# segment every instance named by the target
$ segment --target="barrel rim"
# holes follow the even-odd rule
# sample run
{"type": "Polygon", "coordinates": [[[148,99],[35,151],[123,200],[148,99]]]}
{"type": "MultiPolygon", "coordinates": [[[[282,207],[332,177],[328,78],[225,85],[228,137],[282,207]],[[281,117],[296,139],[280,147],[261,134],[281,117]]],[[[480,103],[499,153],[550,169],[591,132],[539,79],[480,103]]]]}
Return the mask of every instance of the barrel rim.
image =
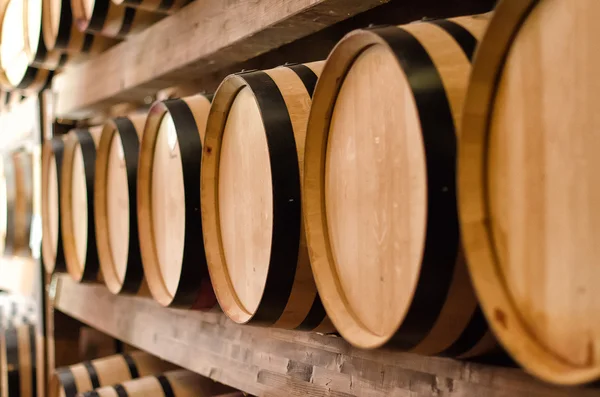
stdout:
{"type": "Polygon", "coordinates": [[[57,170],[57,193],[59,198],[58,207],[58,215],[57,246],[53,247],[49,238],[42,238],[42,255],[45,268],[47,273],[52,274],[56,271],[63,272],[67,270],[64,267],[64,256],[62,250],[62,241],[60,207],[60,187],[62,158],[64,149],[64,144],[62,136],[57,136],[49,140],[44,141],[42,148],[42,196],[45,200],[42,200],[42,228],[43,236],[50,236],[50,226],[48,220],[49,213],[48,202],[49,171],[51,162],[55,161],[57,170]],[[56,158],[57,154],[56,151],[60,151],[60,160],[56,158]]]}
{"type": "MultiPolygon", "coordinates": [[[[153,298],[163,306],[199,309],[207,309],[214,306],[215,300],[207,269],[203,241],[192,238],[192,233],[202,232],[200,219],[191,219],[190,212],[197,214],[197,202],[189,202],[189,197],[199,193],[197,185],[200,178],[193,178],[195,183],[189,183],[184,166],[184,196],[186,212],[184,246],[180,280],[174,293],[170,292],[161,275],[160,264],[156,249],[152,211],[152,173],[156,143],[160,126],[164,117],[168,113],[172,116],[178,135],[178,140],[181,139],[178,123],[185,122],[190,136],[196,133],[202,153],[202,143],[196,123],[196,117],[188,102],[199,97],[211,102],[207,95],[200,95],[155,102],[149,110],[140,145],[137,174],[137,219],[141,257],[147,284],[153,298]],[[189,120],[181,120],[173,113],[185,112],[186,116],[194,118],[194,127],[189,120]]],[[[197,162],[193,148],[182,149],[180,144],[182,166],[187,161],[197,162]]],[[[200,164],[198,164],[198,174],[200,170],[200,164]]]]}
{"type": "Polygon", "coordinates": [[[137,162],[137,153],[130,153],[124,148],[125,162],[136,164],[133,168],[129,167],[124,171],[127,175],[127,186],[129,201],[129,224],[127,266],[122,282],[113,259],[108,226],[107,195],[108,170],[110,150],[114,137],[117,133],[123,141],[125,133],[135,139],[137,146],[136,150],[140,149],[136,126],[127,118],[109,119],[103,126],[97,152],[94,186],[94,213],[96,232],[96,239],[101,272],[105,283],[110,292],[114,294],[127,293],[134,294],[138,292],[144,279],[144,274],[137,235],[136,184],[137,162]]]}
{"type": "Polygon", "coordinates": [[[541,344],[528,329],[514,304],[501,273],[489,221],[489,210],[487,203],[486,183],[488,129],[500,75],[513,42],[527,17],[542,0],[503,0],[498,6],[478,50],[473,67],[463,113],[461,143],[459,150],[458,163],[459,218],[461,223],[463,243],[471,276],[479,301],[496,336],[514,359],[529,372],[548,382],[563,385],[575,385],[590,382],[600,378],[600,364],[583,367],[569,364],[541,344]],[[505,325],[510,323],[510,329],[505,325]]]}

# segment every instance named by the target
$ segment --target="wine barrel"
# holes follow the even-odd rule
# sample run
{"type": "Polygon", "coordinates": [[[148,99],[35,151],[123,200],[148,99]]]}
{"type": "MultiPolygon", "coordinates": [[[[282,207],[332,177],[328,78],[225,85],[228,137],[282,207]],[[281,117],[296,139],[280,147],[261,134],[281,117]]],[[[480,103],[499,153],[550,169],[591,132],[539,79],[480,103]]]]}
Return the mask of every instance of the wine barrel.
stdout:
{"type": "Polygon", "coordinates": [[[599,29],[595,19],[600,15],[600,3],[590,0],[573,2],[549,0],[532,1],[507,0],[500,3],[478,52],[465,105],[459,159],[459,209],[465,249],[472,278],[481,303],[493,330],[508,352],[529,372],[549,382],[573,385],[600,379],[600,320],[597,311],[600,294],[596,285],[600,272],[596,262],[600,217],[595,209],[598,181],[596,167],[600,142],[597,138],[600,125],[596,108],[600,94],[595,88],[600,79],[596,72],[600,64],[594,40],[590,40],[599,29]]]}
{"type": "Polygon", "coordinates": [[[94,208],[94,187],[96,151],[102,127],[95,127],[91,129],[75,129],[66,136],[62,162],[60,196],[61,229],[64,254],[68,273],[78,282],[93,282],[98,281],[99,271],[99,261],[95,235],[94,208]]]}
{"type": "Polygon", "coordinates": [[[24,151],[18,151],[4,158],[4,171],[6,191],[6,230],[4,252],[5,255],[23,255],[27,256],[30,252],[29,242],[33,209],[32,162],[31,154],[24,151]]]}
{"type": "Polygon", "coordinates": [[[163,306],[190,307],[196,309],[208,309],[214,307],[216,303],[207,268],[202,235],[202,225],[199,208],[200,195],[198,187],[204,135],[211,100],[202,94],[181,99],[173,99],[155,103],[149,111],[140,148],[137,181],[137,202],[139,239],[145,276],[152,296],[163,306]]]}
{"type": "Polygon", "coordinates": [[[78,29],[85,32],[116,38],[124,38],[128,35],[139,33],[159,20],[162,16],[151,12],[118,5],[109,0],[71,0],[71,5],[73,13],[78,29]]]}
{"type": "Polygon", "coordinates": [[[158,374],[173,369],[174,365],[161,360],[146,353],[137,351],[129,354],[115,355],[62,368],[55,370],[50,380],[49,397],[75,397],[78,393],[82,393],[105,386],[116,384],[141,377],[158,374]]]}
{"type": "Polygon", "coordinates": [[[69,55],[56,50],[48,50],[44,42],[42,25],[43,21],[43,0],[18,0],[24,2],[25,10],[25,16],[27,24],[24,30],[26,49],[30,65],[38,68],[42,68],[50,70],[54,70],[61,69],[69,59],[69,55]]]}
{"type": "Polygon", "coordinates": [[[112,293],[137,293],[142,285],[144,278],[144,273],[138,236],[137,199],[137,170],[139,147],[147,115],[135,115],[127,118],[123,117],[109,120],[103,128],[97,152],[94,195],[94,211],[96,230],[96,238],[101,268],[105,284],[112,293]]]}
{"type": "Polygon", "coordinates": [[[41,91],[48,85],[52,78],[53,72],[45,69],[32,66],[28,54],[28,44],[25,38],[26,21],[25,16],[25,5],[23,0],[9,0],[0,5],[0,42],[3,44],[0,47],[0,63],[2,67],[0,71],[0,84],[4,89],[11,90],[17,89],[29,93],[33,93],[41,91]]]}
{"type": "Polygon", "coordinates": [[[30,325],[24,325],[14,328],[10,328],[5,331],[0,340],[0,392],[3,396],[18,397],[37,397],[37,368],[35,327],[30,325]]]}
{"type": "Polygon", "coordinates": [[[43,22],[42,27],[43,31],[44,43],[49,50],[57,50],[71,54],[81,54],[90,55],[99,53],[119,42],[118,40],[98,35],[80,32],[75,23],[71,6],[71,0],[43,0],[43,22]]]}
{"type": "Polygon", "coordinates": [[[210,379],[186,370],[177,370],[154,376],[149,376],[124,382],[121,384],[112,385],[100,388],[80,394],[81,397],[112,397],[116,395],[134,397],[159,396],[163,395],[166,397],[205,397],[214,396],[231,390],[231,388],[221,384],[217,383],[210,379]]]}
{"type": "Polygon", "coordinates": [[[207,126],[201,176],[201,207],[206,255],[211,278],[219,304],[225,313],[237,323],[250,323],[281,328],[325,331],[331,328],[319,297],[311,271],[302,219],[301,202],[302,165],[304,161],[304,140],[312,93],[324,62],[316,62],[304,65],[292,65],[264,71],[255,71],[231,75],[223,81],[215,94],[207,126]]]}
{"type": "Polygon", "coordinates": [[[42,152],[42,225],[43,231],[42,250],[43,260],[46,271],[50,274],[57,272],[67,272],[66,267],[61,232],[61,221],[59,205],[60,199],[61,174],[64,148],[63,138],[58,136],[44,142],[42,152]]]}
{"type": "Polygon", "coordinates": [[[472,288],[461,247],[455,190],[455,166],[461,108],[466,91],[475,48],[488,23],[488,14],[354,31],[346,36],[330,54],[315,91],[306,137],[303,200],[310,258],[318,289],[328,314],[339,333],[353,345],[363,348],[375,348],[382,345],[423,354],[466,357],[485,353],[495,345],[472,288]]]}
{"type": "Polygon", "coordinates": [[[138,8],[151,11],[158,13],[164,13],[169,14],[174,12],[178,10],[189,3],[192,0],[112,0],[115,4],[119,5],[123,5],[129,7],[138,8]]]}

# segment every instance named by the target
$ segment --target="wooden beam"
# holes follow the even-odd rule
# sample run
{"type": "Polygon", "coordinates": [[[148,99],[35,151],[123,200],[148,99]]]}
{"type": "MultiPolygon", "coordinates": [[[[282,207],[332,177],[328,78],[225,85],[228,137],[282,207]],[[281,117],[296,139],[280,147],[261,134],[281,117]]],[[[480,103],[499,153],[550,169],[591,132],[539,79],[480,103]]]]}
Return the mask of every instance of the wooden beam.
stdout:
{"type": "Polygon", "coordinates": [[[262,396],[319,396],[350,397],[354,396],[377,397],[391,396],[502,397],[563,397],[577,397],[598,396],[598,389],[557,388],[537,381],[517,368],[498,367],[443,358],[420,356],[386,350],[364,351],[351,347],[342,338],[309,333],[259,328],[234,324],[219,312],[203,313],[163,308],[149,298],[114,296],[103,286],[77,284],[65,275],[59,278],[55,303],[57,309],[125,342],[171,362],[251,394],[262,396]]]}
{"type": "Polygon", "coordinates": [[[150,28],[86,62],[71,66],[55,78],[54,85],[58,92],[57,117],[78,118],[88,116],[91,112],[119,102],[140,101],[159,90],[183,81],[189,81],[227,66],[250,59],[388,1],[382,0],[200,0],[194,2],[179,12],[162,20],[150,28]]]}

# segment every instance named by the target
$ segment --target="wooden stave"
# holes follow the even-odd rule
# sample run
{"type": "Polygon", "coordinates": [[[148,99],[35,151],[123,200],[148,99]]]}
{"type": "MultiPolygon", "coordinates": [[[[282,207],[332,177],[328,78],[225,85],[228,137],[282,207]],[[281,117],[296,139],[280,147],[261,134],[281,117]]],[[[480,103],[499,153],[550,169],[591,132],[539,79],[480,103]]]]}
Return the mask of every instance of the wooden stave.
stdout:
{"type": "Polygon", "coordinates": [[[79,393],[83,393],[101,387],[156,374],[173,369],[173,365],[144,352],[136,351],[129,354],[120,354],[56,369],[51,377],[49,385],[49,397],[74,397],[79,393]],[[119,367],[127,369],[127,373],[108,373],[112,370],[119,367]]]}
{"type": "Polygon", "coordinates": [[[556,355],[536,339],[523,321],[501,276],[501,272],[491,233],[486,189],[481,182],[486,180],[486,141],[490,134],[489,127],[494,101],[504,63],[519,30],[541,0],[531,0],[521,1],[505,0],[497,6],[485,37],[480,46],[471,77],[462,124],[464,139],[469,142],[459,150],[458,165],[459,211],[465,249],[471,276],[481,305],[497,338],[514,359],[528,372],[547,382],[565,386],[589,384],[600,379],[600,366],[591,363],[587,366],[574,366],[556,355]],[[510,329],[501,324],[511,323],[510,329]]]}
{"type": "Polygon", "coordinates": [[[1,370],[0,389],[3,395],[19,397],[33,397],[37,396],[37,368],[36,345],[35,327],[31,325],[24,325],[14,328],[9,328],[3,332],[0,342],[0,363],[1,370]]]}
{"type": "Polygon", "coordinates": [[[46,47],[50,51],[55,50],[69,54],[80,54],[91,55],[100,53],[119,42],[118,40],[101,36],[97,36],[87,33],[80,32],[77,28],[74,18],[71,6],[71,0],[51,0],[61,2],[59,21],[56,35],[52,30],[52,23],[53,16],[51,13],[52,6],[49,1],[43,1],[43,17],[42,28],[43,40],[46,47]]]}
{"type": "Polygon", "coordinates": [[[188,4],[191,0],[123,0],[112,0],[115,4],[122,5],[129,7],[137,8],[146,10],[158,13],[170,14],[174,12],[188,4]]]}
{"type": "Polygon", "coordinates": [[[94,182],[94,211],[96,234],[100,265],[104,281],[108,289],[114,294],[135,294],[139,292],[144,280],[144,271],[138,234],[137,191],[137,168],[140,146],[140,141],[146,116],[140,116],[136,118],[121,117],[109,120],[104,126],[98,146],[96,162],[96,170],[94,182]],[[115,133],[120,136],[123,147],[123,151],[127,172],[129,199],[129,237],[127,267],[124,282],[120,282],[116,274],[111,252],[108,230],[107,202],[106,198],[107,174],[110,146],[115,133]]]}
{"type": "MultiPolygon", "coordinates": [[[[330,54],[316,89],[307,134],[305,172],[303,201],[305,208],[306,220],[313,272],[327,311],[337,329],[351,344],[363,348],[372,348],[383,346],[427,354],[433,354],[460,357],[468,357],[485,354],[498,347],[488,328],[484,316],[478,308],[475,295],[471,299],[475,307],[460,335],[444,349],[433,349],[423,344],[443,314],[445,294],[441,293],[436,304],[437,315],[420,325],[419,315],[427,311],[427,305],[416,305],[413,298],[407,314],[394,334],[383,337],[368,335],[347,305],[345,297],[328,285],[337,285],[334,272],[329,269],[334,267],[328,235],[323,196],[325,155],[329,124],[337,96],[346,75],[359,54],[371,45],[383,45],[398,59],[410,56],[402,53],[407,50],[397,36],[402,27],[389,26],[354,31],[341,40],[330,54]],[[408,317],[412,311],[412,321],[408,317]],[[359,338],[351,333],[358,333],[359,338]],[[474,333],[473,339],[468,338],[474,333]]],[[[465,269],[465,264],[459,265],[460,248],[457,216],[452,215],[456,206],[450,201],[445,208],[451,214],[446,223],[455,224],[454,243],[446,241],[447,236],[438,236],[437,241],[445,244],[447,252],[455,251],[452,257],[457,258],[456,262],[446,260],[446,279],[443,291],[449,291],[451,286],[460,281],[469,284],[468,275],[459,276],[457,272],[461,266],[465,269]]],[[[436,24],[452,38],[465,54],[474,49],[464,33],[465,28],[452,31],[453,27],[443,26],[447,21],[427,21],[436,24]]],[[[426,286],[422,263],[416,290],[422,290],[420,302],[428,302],[424,295],[426,286]]],[[[437,248],[430,233],[434,229],[428,225],[425,247],[437,248]]],[[[429,265],[429,281],[440,270],[429,265]]],[[[427,202],[431,202],[430,192],[441,189],[429,185],[427,202]]],[[[453,169],[453,161],[446,161],[445,168],[453,169]]],[[[451,149],[447,154],[452,159],[457,153],[451,149]]],[[[417,47],[424,46],[415,38],[417,47]]],[[[438,70],[430,60],[433,70],[438,70]]],[[[432,171],[428,165],[427,175],[432,171]]],[[[454,133],[456,126],[449,129],[454,133]]],[[[420,109],[419,114],[426,113],[420,109]]],[[[447,314],[446,321],[451,320],[447,314]]],[[[447,111],[452,113],[448,105],[447,111]]],[[[428,144],[434,146],[435,141],[428,144]]],[[[454,134],[450,139],[456,139],[454,134]]]]}
{"type": "MultiPolygon", "coordinates": [[[[313,301],[300,324],[292,327],[287,324],[287,303],[294,300],[293,290],[302,266],[311,266],[307,263],[300,263],[302,232],[302,217],[300,203],[301,183],[298,166],[298,154],[296,150],[296,133],[284,99],[285,93],[265,71],[250,71],[228,76],[221,84],[215,95],[209,116],[202,163],[201,184],[201,209],[205,231],[204,238],[207,255],[208,266],[217,298],[224,312],[236,323],[289,328],[308,331],[331,332],[333,328],[327,316],[315,287],[313,301]],[[280,160],[287,158],[288,171],[297,168],[298,184],[293,184],[297,197],[288,201],[288,194],[279,193],[279,197],[286,197],[277,203],[280,211],[291,203],[299,205],[289,212],[287,221],[282,218],[273,222],[273,240],[292,223],[294,232],[285,237],[288,243],[278,244],[279,250],[271,247],[272,251],[279,251],[279,258],[271,258],[263,295],[256,311],[249,315],[241,307],[236,293],[218,287],[227,286],[232,289],[226,266],[220,234],[218,203],[218,159],[220,155],[222,138],[229,111],[237,94],[243,87],[249,87],[260,104],[259,95],[265,101],[276,100],[278,114],[283,120],[282,124],[276,116],[268,125],[264,122],[267,136],[277,130],[287,132],[286,139],[293,152],[284,150],[276,157],[280,160]],[[281,278],[286,280],[283,294],[280,294],[281,278]],[[286,264],[286,266],[274,266],[274,263],[286,264]],[[288,256],[290,245],[294,247],[288,256]],[[295,263],[293,269],[287,264],[295,263]]],[[[316,72],[305,65],[290,65],[284,66],[293,71],[301,82],[308,101],[318,77],[316,72]]],[[[272,171],[275,162],[280,169],[282,162],[272,160],[278,149],[268,148],[272,171]]],[[[279,175],[279,181],[289,179],[290,175],[279,175]]],[[[275,198],[273,212],[277,212],[275,198]]],[[[296,171],[291,171],[292,179],[296,171]]],[[[277,196],[273,187],[273,197],[277,196]]],[[[310,290],[310,285],[302,290],[310,290]]],[[[274,111],[274,106],[268,110],[274,111]]]]}
{"type": "Polygon", "coordinates": [[[71,0],[71,6],[78,29],[83,32],[102,35],[107,37],[114,38],[123,39],[127,36],[139,33],[147,28],[156,22],[161,18],[159,14],[115,4],[115,3],[109,0],[94,0],[92,15],[86,15],[84,2],[87,0],[71,0]]]}
{"type": "MultiPolygon", "coordinates": [[[[217,303],[207,270],[202,235],[202,223],[197,209],[199,198],[198,184],[202,151],[202,144],[194,110],[189,103],[200,96],[193,96],[180,99],[171,99],[154,103],[149,111],[140,147],[137,174],[137,214],[139,238],[143,266],[147,284],[153,298],[163,306],[207,310],[214,308],[217,303]],[[155,251],[151,200],[152,190],[151,173],[153,165],[154,150],[159,128],[163,118],[168,112],[171,116],[176,127],[178,143],[185,142],[186,151],[182,151],[181,156],[185,195],[185,239],[181,273],[178,287],[174,295],[169,292],[160,276],[160,265],[155,251]],[[194,171],[196,164],[199,170],[194,171]]],[[[210,101],[212,96],[201,95],[210,101]]]]}
{"type": "Polygon", "coordinates": [[[63,192],[60,197],[60,211],[62,219],[61,226],[61,234],[67,271],[76,282],[97,282],[100,274],[99,258],[95,235],[94,204],[94,184],[96,153],[96,141],[89,129],[77,129],[71,131],[65,141],[61,174],[61,185],[59,189],[63,192]],[[76,147],[80,145],[83,158],[88,208],[86,252],[84,263],[79,264],[76,249],[76,243],[73,237],[73,223],[74,217],[72,211],[72,178],[74,158],[76,147]],[[80,266],[84,270],[79,270],[80,266]]]}
{"type": "Polygon", "coordinates": [[[135,379],[118,384],[104,387],[80,394],[81,397],[109,397],[119,393],[133,397],[139,397],[151,395],[163,395],[166,397],[192,397],[215,396],[224,392],[232,390],[228,387],[217,383],[208,378],[202,376],[187,370],[175,370],[158,375],[135,379]]]}
{"type": "MultiPolygon", "coordinates": [[[[42,148],[42,195],[44,199],[42,203],[43,236],[50,236],[49,232],[48,209],[47,203],[49,178],[48,173],[49,173],[50,163],[53,158],[56,165],[57,175],[58,199],[60,204],[60,189],[62,177],[61,173],[64,151],[64,142],[62,137],[54,137],[53,139],[45,141],[42,148]]],[[[52,242],[47,238],[42,238],[42,253],[44,265],[47,273],[52,274],[56,272],[61,273],[67,272],[63,248],[61,228],[61,224],[60,207],[57,215],[58,221],[58,239],[56,248],[51,246],[52,242]]]]}
{"type": "Polygon", "coordinates": [[[7,204],[7,211],[6,220],[7,228],[5,245],[4,250],[4,255],[28,255],[30,252],[29,241],[33,212],[32,159],[30,154],[23,151],[19,151],[10,155],[4,162],[4,172],[6,180],[7,204]]]}

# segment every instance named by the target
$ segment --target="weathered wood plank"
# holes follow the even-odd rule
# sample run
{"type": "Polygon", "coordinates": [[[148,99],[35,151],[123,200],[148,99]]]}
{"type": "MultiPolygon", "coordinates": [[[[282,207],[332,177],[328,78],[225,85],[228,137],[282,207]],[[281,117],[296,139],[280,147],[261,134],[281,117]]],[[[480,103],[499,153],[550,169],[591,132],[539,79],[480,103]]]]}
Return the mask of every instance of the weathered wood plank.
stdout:
{"type": "Polygon", "coordinates": [[[249,393],[261,396],[302,396],[309,395],[329,397],[373,396],[445,396],[452,397],[489,396],[493,397],[546,396],[554,397],[597,396],[599,390],[558,388],[537,381],[519,369],[492,366],[383,350],[367,351],[356,349],[347,344],[342,338],[301,332],[266,329],[234,324],[220,312],[202,313],[163,308],[148,298],[113,296],[101,285],[78,285],[66,276],[59,276],[54,304],[57,309],[81,321],[125,342],[189,369],[249,393]]]}
{"type": "Polygon", "coordinates": [[[126,101],[138,101],[148,95],[152,95],[158,90],[252,58],[388,1],[384,0],[204,0],[194,2],[181,11],[159,22],[150,28],[88,61],[68,68],[65,72],[55,78],[54,84],[58,92],[57,115],[61,117],[79,117],[88,115],[90,111],[106,105],[126,101]]]}

